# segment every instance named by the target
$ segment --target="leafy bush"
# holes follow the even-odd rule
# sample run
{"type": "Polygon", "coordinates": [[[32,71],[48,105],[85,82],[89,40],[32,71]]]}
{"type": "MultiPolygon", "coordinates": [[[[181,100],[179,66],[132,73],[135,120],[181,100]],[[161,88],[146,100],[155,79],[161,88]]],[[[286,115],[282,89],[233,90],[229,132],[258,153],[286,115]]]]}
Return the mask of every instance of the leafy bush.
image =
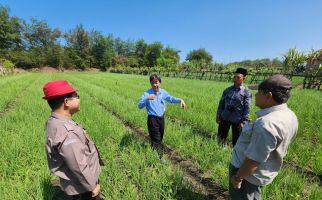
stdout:
{"type": "Polygon", "coordinates": [[[6,69],[13,69],[15,66],[15,64],[9,60],[5,59],[0,59],[0,64],[6,69]]]}

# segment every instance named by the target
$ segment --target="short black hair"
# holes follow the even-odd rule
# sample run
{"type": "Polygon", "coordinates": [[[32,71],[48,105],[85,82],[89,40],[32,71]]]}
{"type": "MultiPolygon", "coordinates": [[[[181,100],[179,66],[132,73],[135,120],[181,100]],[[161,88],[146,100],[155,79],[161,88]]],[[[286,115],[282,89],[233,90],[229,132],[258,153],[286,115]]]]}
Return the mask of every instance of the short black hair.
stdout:
{"type": "Polygon", "coordinates": [[[52,110],[54,110],[61,106],[66,98],[70,98],[74,96],[76,94],[78,94],[76,92],[72,92],[54,99],[46,101],[48,102],[48,104],[52,110]]]}
{"type": "Polygon", "coordinates": [[[247,76],[247,69],[241,68],[237,68],[235,72],[235,73],[242,74],[244,75],[242,76],[247,76]]]}
{"type": "Polygon", "coordinates": [[[153,80],[156,79],[161,83],[161,79],[159,75],[157,74],[152,74],[150,77],[150,82],[151,84],[153,80]]]}

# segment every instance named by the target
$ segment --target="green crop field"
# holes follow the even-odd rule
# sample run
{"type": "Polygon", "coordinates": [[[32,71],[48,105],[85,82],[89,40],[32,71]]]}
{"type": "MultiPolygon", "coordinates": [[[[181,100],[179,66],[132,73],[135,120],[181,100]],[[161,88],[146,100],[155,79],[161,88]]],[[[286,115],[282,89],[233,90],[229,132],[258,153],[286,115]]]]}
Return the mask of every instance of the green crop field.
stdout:
{"type": "MultiPolygon", "coordinates": [[[[74,116],[74,120],[82,125],[88,132],[99,148],[105,163],[100,177],[102,196],[106,199],[212,199],[227,199],[228,179],[228,167],[231,156],[231,147],[218,147],[216,139],[217,125],[215,121],[216,109],[223,90],[232,84],[208,81],[167,78],[163,78],[162,87],[172,95],[184,99],[188,106],[186,110],[180,109],[178,105],[167,104],[165,137],[164,142],[168,150],[165,156],[166,160],[160,160],[157,153],[151,149],[147,139],[146,111],[137,109],[137,102],[143,92],[150,87],[148,76],[127,75],[104,73],[73,73],[28,73],[12,76],[0,77],[0,151],[1,155],[0,164],[0,199],[65,199],[64,195],[57,186],[57,179],[52,176],[48,170],[45,149],[45,134],[44,125],[51,112],[46,101],[42,100],[42,86],[50,80],[65,79],[72,83],[74,87],[78,88],[81,99],[81,111],[74,116]]],[[[282,169],[273,183],[263,188],[263,199],[322,199],[321,181],[322,167],[322,95],[321,91],[306,90],[295,88],[288,103],[289,107],[295,112],[299,119],[299,130],[295,139],[291,144],[282,169]]],[[[256,109],[253,95],[252,101],[251,118],[255,119],[256,109]]]]}

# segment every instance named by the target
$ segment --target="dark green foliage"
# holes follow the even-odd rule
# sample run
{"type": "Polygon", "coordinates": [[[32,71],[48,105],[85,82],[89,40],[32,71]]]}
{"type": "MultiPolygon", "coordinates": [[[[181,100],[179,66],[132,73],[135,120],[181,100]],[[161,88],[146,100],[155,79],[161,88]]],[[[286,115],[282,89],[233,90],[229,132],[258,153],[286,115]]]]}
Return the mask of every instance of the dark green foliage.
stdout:
{"type": "Polygon", "coordinates": [[[61,34],[60,30],[56,28],[52,30],[49,26],[45,21],[41,21],[34,18],[31,18],[30,23],[31,24],[29,24],[25,22],[24,25],[24,29],[23,34],[25,46],[26,49],[42,49],[42,50],[50,46],[57,44],[57,40],[61,35],[61,34]]]}
{"type": "Polygon", "coordinates": [[[71,59],[72,61],[71,66],[67,66],[67,67],[71,67],[78,68],[83,70],[86,68],[91,66],[91,59],[92,57],[90,53],[90,41],[88,32],[84,29],[82,25],[78,25],[73,29],[68,31],[64,36],[67,42],[66,48],[65,50],[67,54],[71,59]]]}
{"type": "Polygon", "coordinates": [[[135,53],[138,63],[138,64],[141,68],[141,66],[146,66],[147,64],[146,53],[147,55],[147,45],[143,39],[140,39],[136,42],[135,47],[135,53]]]}
{"type": "Polygon", "coordinates": [[[112,66],[112,61],[115,54],[115,52],[113,48],[113,38],[111,35],[107,37],[105,37],[97,31],[93,31],[90,35],[90,44],[91,52],[93,60],[93,66],[99,68],[104,71],[108,68],[112,66]]]}
{"type": "Polygon", "coordinates": [[[47,54],[45,56],[45,61],[46,65],[59,68],[63,67],[64,57],[64,52],[63,48],[59,45],[52,45],[46,49],[47,54]]]}
{"type": "Polygon", "coordinates": [[[17,17],[11,17],[8,8],[0,6],[0,58],[5,58],[13,62],[17,67],[30,68],[48,66],[59,68],[71,68],[83,70],[90,67],[98,68],[104,71],[112,67],[122,68],[127,67],[164,67],[168,69],[177,68],[180,60],[179,51],[169,47],[164,48],[162,43],[156,42],[148,44],[142,39],[135,41],[129,39],[125,40],[111,35],[105,36],[95,30],[88,32],[81,24],[70,30],[62,34],[58,28],[53,29],[48,25],[46,21],[32,18],[28,21],[21,20],[17,17]]]}
{"type": "MultiPolygon", "coordinates": [[[[251,75],[258,72],[275,73],[302,74],[308,72],[312,73],[306,65],[310,60],[310,56],[316,57],[313,52],[307,55],[299,52],[294,48],[289,50],[284,56],[283,62],[276,58],[271,60],[267,58],[252,60],[247,60],[225,64],[213,63],[213,56],[203,48],[196,49],[189,52],[184,62],[180,64],[180,51],[169,46],[165,47],[161,42],[146,43],[144,39],[140,39],[136,41],[130,39],[126,40],[110,35],[106,36],[97,31],[93,30],[88,32],[81,24],[63,34],[58,28],[51,28],[46,21],[32,18],[28,21],[26,21],[14,16],[10,16],[10,10],[0,5],[0,59],[6,59],[11,62],[17,67],[26,69],[47,66],[63,69],[62,68],[84,70],[91,67],[97,68],[103,71],[107,70],[112,71],[133,73],[138,71],[145,75],[149,72],[176,72],[191,73],[193,72],[200,73],[202,77],[208,72],[232,73],[237,67],[243,67],[248,69],[251,75]]],[[[316,67],[320,65],[320,63],[310,64],[316,67]]]]}
{"type": "Polygon", "coordinates": [[[186,59],[188,61],[193,62],[191,61],[196,61],[203,62],[207,64],[211,63],[213,59],[212,55],[203,48],[201,48],[199,49],[190,51],[187,56],[186,59]]]}
{"type": "Polygon", "coordinates": [[[157,60],[158,66],[162,66],[166,68],[171,69],[176,68],[176,67],[179,63],[180,59],[179,52],[181,52],[170,47],[166,47],[162,52],[161,55],[157,60]]]}
{"type": "Polygon", "coordinates": [[[0,66],[2,66],[7,69],[13,69],[15,67],[14,62],[13,64],[10,60],[4,59],[0,59],[0,66]]]}
{"type": "Polygon", "coordinates": [[[9,9],[4,7],[0,6],[0,49],[3,53],[4,50],[10,50],[19,48],[21,45],[21,33],[20,35],[21,29],[21,23],[18,17],[10,17],[9,14],[9,9]]]}
{"type": "Polygon", "coordinates": [[[280,68],[284,65],[283,64],[280,60],[276,58],[271,60],[272,59],[265,58],[264,59],[248,60],[247,60],[236,62],[229,63],[229,65],[243,66],[243,67],[247,68],[251,68],[258,69],[262,67],[263,65],[266,68],[280,68]]]}
{"type": "Polygon", "coordinates": [[[148,67],[152,67],[157,65],[157,59],[161,56],[162,48],[163,50],[163,45],[159,42],[155,42],[147,46],[146,56],[147,62],[148,63],[146,63],[148,67]]]}

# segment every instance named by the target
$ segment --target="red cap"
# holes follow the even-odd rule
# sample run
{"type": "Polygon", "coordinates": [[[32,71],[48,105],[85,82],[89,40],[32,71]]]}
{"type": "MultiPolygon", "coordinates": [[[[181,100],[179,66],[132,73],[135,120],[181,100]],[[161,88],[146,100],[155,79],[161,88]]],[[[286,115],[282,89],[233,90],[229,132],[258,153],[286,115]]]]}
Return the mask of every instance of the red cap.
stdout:
{"type": "Polygon", "coordinates": [[[47,82],[43,87],[44,96],[43,99],[50,100],[63,96],[70,93],[76,92],[77,90],[71,87],[69,83],[65,80],[57,80],[55,81],[47,82]]]}

